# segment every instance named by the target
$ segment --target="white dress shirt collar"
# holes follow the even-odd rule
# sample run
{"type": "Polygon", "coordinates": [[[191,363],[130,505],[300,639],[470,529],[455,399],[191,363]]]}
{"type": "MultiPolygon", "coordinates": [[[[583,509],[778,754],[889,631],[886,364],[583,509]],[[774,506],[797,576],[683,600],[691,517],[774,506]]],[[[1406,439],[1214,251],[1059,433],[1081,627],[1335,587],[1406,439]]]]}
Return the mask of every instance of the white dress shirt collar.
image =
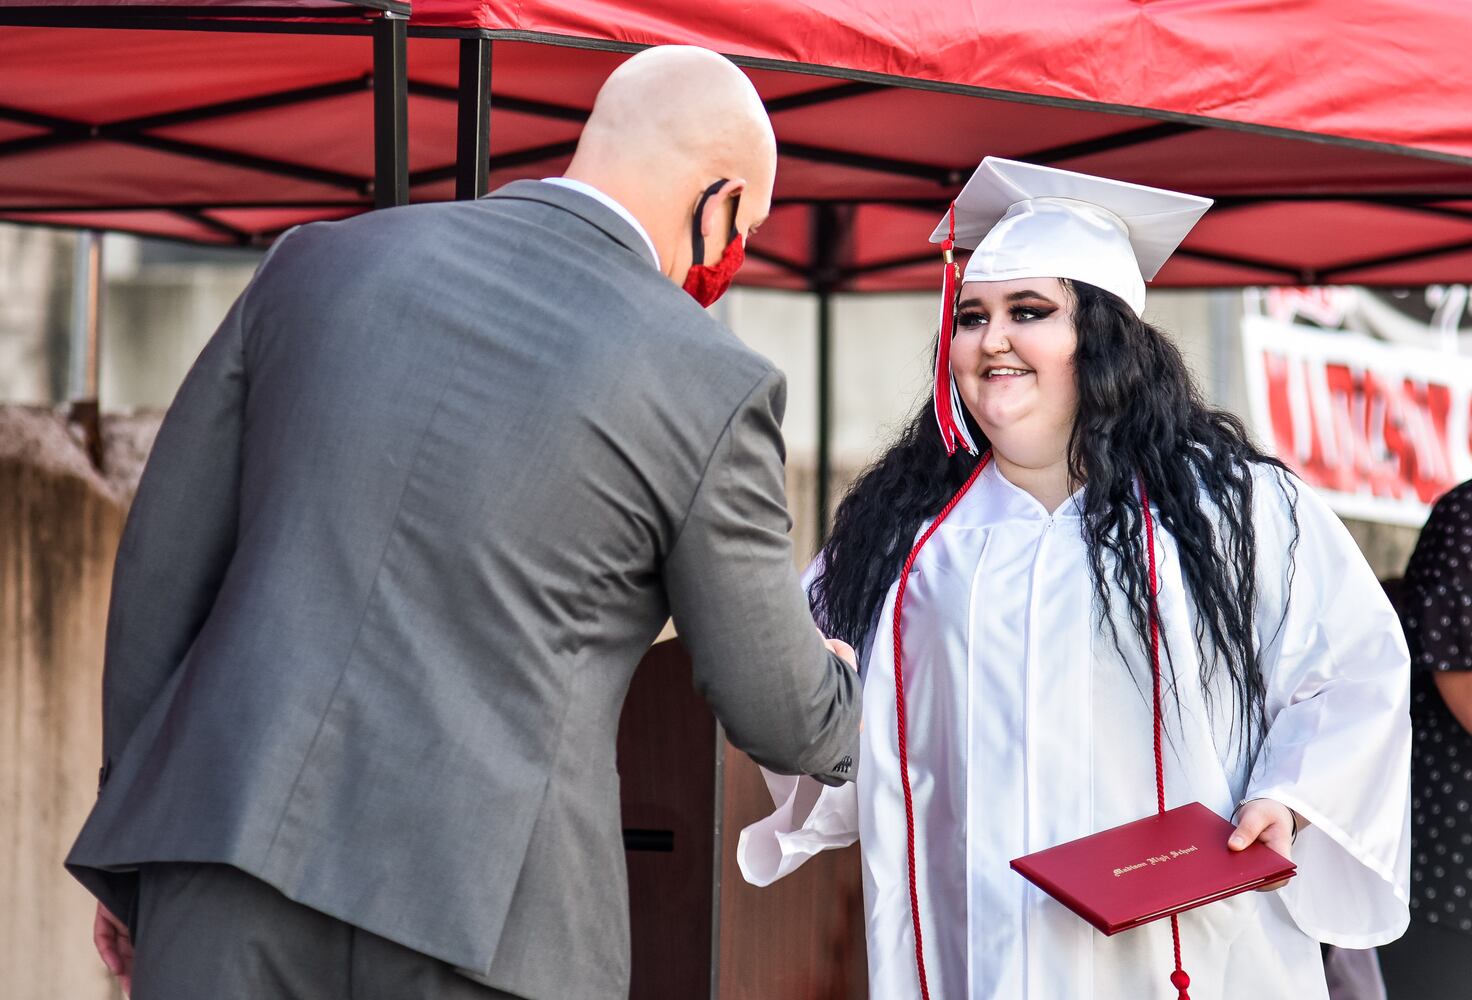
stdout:
{"type": "Polygon", "coordinates": [[[653,258],[656,269],[661,269],[659,254],[645,228],[629,210],[610,196],[586,182],[564,177],[543,177],[543,182],[553,184],[579,192],[598,201],[615,212],[629,223],[646,243],[653,258]]]}

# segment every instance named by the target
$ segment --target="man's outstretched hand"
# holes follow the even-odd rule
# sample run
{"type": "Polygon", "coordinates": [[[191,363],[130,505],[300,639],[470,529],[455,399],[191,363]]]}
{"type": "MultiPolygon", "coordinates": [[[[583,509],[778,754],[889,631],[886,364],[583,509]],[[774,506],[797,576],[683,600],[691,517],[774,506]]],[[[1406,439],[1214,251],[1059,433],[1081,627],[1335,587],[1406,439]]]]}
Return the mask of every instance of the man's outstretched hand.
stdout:
{"type": "Polygon", "coordinates": [[[824,637],[824,642],[828,649],[836,654],[852,668],[857,669],[855,650],[847,643],[840,639],[824,637]]]}
{"type": "Polygon", "coordinates": [[[110,972],[119,979],[125,994],[131,994],[131,986],[133,963],[133,947],[130,934],[125,924],[99,903],[94,923],[94,943],[104,963],[110,972]]]}
{"type": "MultiPolygon", "coordinates": [[[[837,655],[851,668],[857,671],[856,653],[852,646],[840,639],[823,637],[824,642],[828,649],[837,655]]],[[[862,733],[863,729],[862,719],[858,730],[862,733]]],[[[819,635],[824,635],[820,628],[819,635]]]]}

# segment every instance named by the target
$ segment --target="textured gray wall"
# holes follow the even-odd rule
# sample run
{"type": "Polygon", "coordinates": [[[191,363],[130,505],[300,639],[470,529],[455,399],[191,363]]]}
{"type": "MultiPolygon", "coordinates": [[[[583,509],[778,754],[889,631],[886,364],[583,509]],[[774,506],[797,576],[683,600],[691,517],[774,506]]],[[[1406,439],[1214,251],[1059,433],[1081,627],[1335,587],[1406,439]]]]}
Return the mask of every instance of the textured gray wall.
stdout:
{"type": "Polygon", "coordinates": [[[157,426],[157,414],[107,421],[104,426],[106,476],[98,473],[65,420],[51,409],[0,405],[0,707],[0,895],[0,968],[5,970],[0,995],[10,1000],[100,1000],[119,995],[90,944],[94,905],[89,895],[62,869],[62,860],[94,799],[100,754],[100,682],[105,621],[113,561],[127,501],[157,426]]]}

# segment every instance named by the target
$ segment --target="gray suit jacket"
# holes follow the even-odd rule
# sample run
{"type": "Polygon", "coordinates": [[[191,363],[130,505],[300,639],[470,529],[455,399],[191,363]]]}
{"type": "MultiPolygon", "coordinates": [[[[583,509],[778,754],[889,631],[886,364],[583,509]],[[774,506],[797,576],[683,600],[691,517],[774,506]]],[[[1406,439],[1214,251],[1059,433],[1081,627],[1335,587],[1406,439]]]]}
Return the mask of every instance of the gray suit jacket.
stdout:
{"type": "Polygon", "coordinates": [[[772,769],[846,779],[840,761],[857,753],[858,677],[820,644],[792,565],[782,466],[783,377],[653,268],[648,249],[626,220],[581,192],[521,181],[479,201],[413,206],[300,229],[279,241],[188,375],[160,431],[119,549],[105,660],[104,774],[99,799],[68,859],[70,870],[116,912],[127,912],[137,865],[163,860],[233,864],[308,906],[468,970],[501,989],[534,998],[617,998],[627,993],[629,945],[615,734],[631,672],[669,614],[694,658],[696,682],[735,744],[772,769]]]}

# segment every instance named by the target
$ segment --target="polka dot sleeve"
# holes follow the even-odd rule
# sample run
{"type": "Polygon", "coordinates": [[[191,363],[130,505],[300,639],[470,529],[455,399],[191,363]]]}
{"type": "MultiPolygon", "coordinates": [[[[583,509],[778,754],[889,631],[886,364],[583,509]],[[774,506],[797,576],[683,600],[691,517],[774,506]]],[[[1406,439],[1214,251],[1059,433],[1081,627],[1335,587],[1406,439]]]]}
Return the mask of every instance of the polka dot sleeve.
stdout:
{"type": "Polygon", "coordinates": [[[1406,571],[1404,585],[1405,631],[1414,671],[1472,670],[1472,481],[1452,489],[1436,504],[1420,536],[1406,571]]]}

